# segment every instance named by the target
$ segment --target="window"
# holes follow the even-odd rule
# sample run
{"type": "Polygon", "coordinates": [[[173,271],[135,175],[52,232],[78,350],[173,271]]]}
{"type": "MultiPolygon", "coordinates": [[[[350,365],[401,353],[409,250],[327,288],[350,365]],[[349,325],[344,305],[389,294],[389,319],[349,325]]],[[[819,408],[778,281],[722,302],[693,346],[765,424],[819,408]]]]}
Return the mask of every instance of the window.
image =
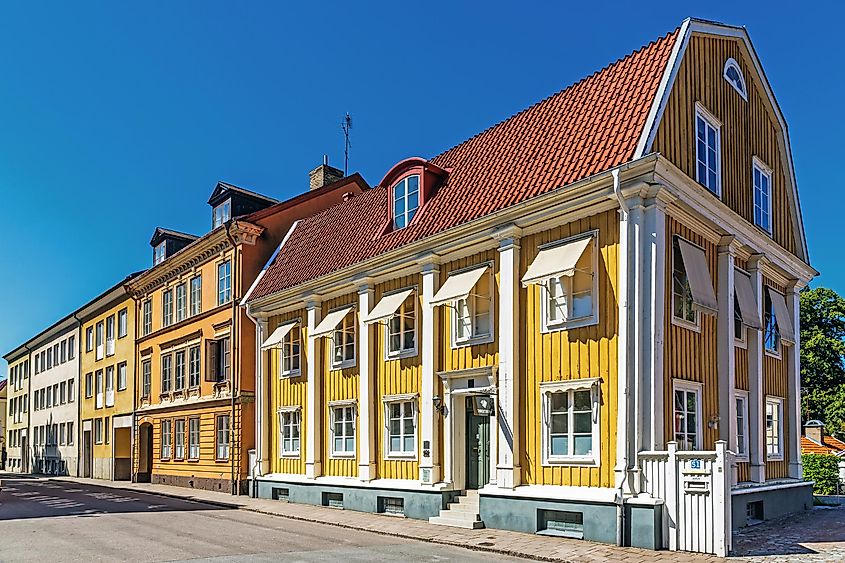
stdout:
{"type": "Polygon", "coordinates": [[[399,307],[394,315],[389,318],[386,328],[387,332],[387,352],[388,356],[412,355],[416,353],[416,295],[413,291],[399,307]]]}
{"type": "Polygon", "coordinates": [[[695,450],[700,449],[701,424],[700,401],[701,385],[691,382],[676,381],[674,387],[674,438],[680,450],[695,450]]]}
{"type": "Polygon", "coordinates": [[[404,498],[400,497],[378,497],[379,511],[386,514],[398,516],[404,516],[404,498]]]}
{"type": "Polygon", "coordinates": [[[226,200],[213,208],[213,228],[216,228],[222,225],[231,218],[231,200],[226,200]]]}
{"type": "Polygon", "coordinates": [[[598,415],[598,379],[587,379],[543,385],[543,407],[544,417],[543,424],[544,444],[544,464],[560,463],[598,463],[599,430],[598,415]]]}
{"type": "Polygon", "coordinates": [[[172,324],[173,320],[173,290],[169,289],[162,292],[162,326],[166,327],[172,324]]]}
{"type": "Polygon", "coordinates": [[[186,299],[187,285],[183,283],[176,286],[176,321],[177,323],[185,319],[187,314],[187,306],[186,299]]]}
{"type": "Polygon", "coordinates": [[[387,456],[414,456],[416,452],[416,401],[394,401],[386,403],[386,414],[388,431],[387,450],[387,456]]]}
{"type": "Polygon", "coordinates": [[[746,345],[746,332],[739,300],[735,293],[734,300],[734,320],[735,344],[739,345],[744,348],[746,345]]]}
{"type": "Polygon", "coordinates": [[[115,369],[114,366],[108,366],[105,371],[105,406],[108,407],[114,406],[114,373],[115,369]]]}
{"type": "Polygon", "coordinates": [[[52,386],[47,386],[46,389],[47,403],[46,408],[51,408],[53,405],[53,399],[52,386]]]}
{"type": "Polygon", "coordinates": [[[90,372],[85,375],[85,397],[90,399],[93,395],[93,374],[94,373],[90,372]]]}
{"type": "Polygon", "coordinates": [[[486,271],[478,280],[467,297],[454,302],[452,318],[453,329],[452,334],[454,345],[471,343],[473,341],[484,341],[492,336],[493,323],[492,306],[492,274],[486,271]]]}
{"type": "Polygon", "coordinates": [[[157,265],[165,260],[166,256],[166,241],[161,242],[161,243],[154,247],[154,255],[153,266],[157,265]]]}
{"type": "Polygon", "coordinates": [[[227,337],[222,339],[206,341],[206,375],[205,380],[217,383],[228,380],[230,365],[230,339],[227,337]]]}
{"type": "Polygon", "coordinates": [[[101,321],[96,324],[96,359],[99,360],[104,357],[104,323],[101,321]]]}
{"type": "Polygon", "coordinates": [[[570,328],[596,323],[598,319],[596,301],[597,286],[594,274],[597,268],[596,236],[592,235],[584,248],[572,271],[565,274],[551,276],[542,283],[540,292],[541,298],[542,330],[545,332],[570,328]]]}
{"type": "Polygon", "coordinates": [[[118,338],[122,338],[127,336],[128,332],[128,309],[124,308],[118,312],[118,338]]]}
{"type": "Polygon", "coordinates": [[[47,366],[47,354],[46,350],[42,350],[41,354],[41,358],[42,372],[51,367],[53,366],[47,366]]]}
{"type": "Polygon", "coordinates": [[[67,354],[67,342],[68,341],[64,340],[61,342],[60,349],[60,363],[64,363],[66,362],[67,354]]]}
{"type": "Polygon", "coordinates": [[[127,362],[121,362],[117,367],[117,390],[120,391],[126,390],[127,386],[127,362]]]}
{"type": "Polygon", "coordinates": [[[216,459],[219,461],[224,461],[229,459],[230,428],[229,425],[229,415],[216,416],[216,430],[215,434],[216,454],[216,459]]]}
{"type": "Polygon", "coordinates": [[[201,365],[200,354],[200,346],[192,346],[189,350],[189,387],[198,387],[200,384],[200,369],[201,365]]]}
{"type": "Polygon", "coordinates": [[[579,539],[583,539],[583,512],[566,511],[539,510],[539,535],[566,537],[579,539]]]}
{"type": "Polygon", "coordinates": [[[69,379],[67,383],[68,395],[68,402],[70,402],[71,403],[75,401],[75,382],[73,379],[69,379]]]}
{"type": "Polygon", "coordinates": [[[175,367],[174,390],[179,391],[183,390],[185,386],[185,350],[175,352],[175,367]]]}
{"type": "Polygon", "coordinates": [[[172,354],[161,355],[161,393],[169,393],[171,390],[172,366],[172,354]]]}
{"type": "Polygon", "coordinates": [[[40,355],[36,355],[35,358],[35,372],[36,374],[40,373],[40,367],[41,369],[40,360],[40,355]]]}
{"type": "Polygon", "coordinates": [[[740,95],[746,102],[748,100],[746,86],[743,74],[736,60],[730,57],[725,64],[723,72],[723,76],[727,81],[740,95]]]}
{"type": "Polygon", "coordinates": [[[190,460],[198,460],[200,457],[200,418],[190,418],[189,421],[188,446],[188,456],[190,460]]]}
{"type": "Polygon", "coordinates": [[[183,461],[185,453],[185,419],[178,419],[174,421],[174,459],[183,461]]]}
{"type": "Polygon", "coordinates": [[[754,220],[755,224],[770,234],[772,233],[771,216],[772,211],[771,206],[771,182],[772,176],[771,171],[755,158],[753,164],[754,215],[754,220]]]}
{"type": "Polygon", "coordinates": [[[46,351],[47,361],[47,368],[50,369],[53,367],[53,353],[52,348],[48,348],[46,351]]]}
{"type": "Polygon", "coordinates": [[[109,356],[114,355],[115,351],[114,347],[115,333],[115,318],[113,315],[106,318],[106,355],[109,356]]]}
{"type": "Polygon", "coordinates": [[[332,368],[339,368],[353,366],[355,363],[355,345],[356,329],[355,324],[356,318],[354,313],[350,311],[340,322],[333,334],[332,343],[333,352],[332,355],[332,368]]]}
{"type": "Polygon", "coordinates": [[[218,264],[218,280],[217,284],[218,292],[218,306],[227,303],[231,300],[231,262],[227,260],[227,261],[218,264]]]}
{"type": "Polygon", "coordinates": [[[694,306],[694,304],[690,282],[685,266],[679,239],[676,237],[673,238],[673,259],[672,270],[673,274],[672,288],[673,318],[692,325],[698,326],[698,313],[694,306]]]}
{"type": "Polygon", "coordinates": [[[59,396],[60,398],[59,400],[60,404],[65,404],[67,399],[67,383],[66,381],[62,381],[59,388],[60,390],[59,396]]]}
{"type": "Polygon", "coordinates": [[[332,408],[331,412],[332,418],[332,454],[336,456],[355,456],[355,413],[353,405],[340,405],[332,408]]]}
{"type": "Polygon", "coordinates": [[[201,275],[199,275],[190,279],[190,313],[192,316],[201,313],[202,309],[202,279],[201,275]]]}
{"type": "Polygon", "coordinates": [[[281,431],[282,445],[282,456],[298,456],[300,449],[300,411],[298,410],[279,411],[279,422],[281,431]]]}
{"type": "Polygon", "coordinates": [[[280,353],[281,359],[281,371],[280,375],[285,376],[297,375],[300,371],[300,326],[297,324],[287,333],[282,341],[280,353]]]}
{"type": "Polygon", "coordinates": [[[95,400],[95,408],[102,408],[104,400],[103,391],[104,391],[103,370],[97,370],[95,374],[95,391],[96,395],[95,400]]]}
{"type": "Polygon", "coordinates": [[[103,419],[97,417],[94,421],[94,438],[95,444],[103,444],[103,419]]]}
{"type": "Polygon", "coordinates": [[[420,175],[413,175],[405,178],[397,183],[392,189],[393,205],[393,229],[396,230],[403,228],[409,224],[418,210],[420,195],[419,187],[420,183],[420,175]]]}
{"type": "Polygon", "coordinates": [[[748,442],[748,402],[747,393],[736,391],[736,395],[735,399],[736,405],[737,437],[737,457],[741,459],[747,459],[749,455],[748,442]]]}
{"type": "Polygon", "coordinates": [[[143,335],[149,335],[152,331],[152,303],[149,299],[143,302],[143,313],[142,317],[143,325],[143,335]]]}
{"type": "Polygon", "coordinates": [[[783,459],[783,399],[774,397],[766,397],[766,437],[767,459],[783,459]]]}
{"type": "Polygon", "coordinates": [[[68,360],[73,360],[75,357],[75,335],[71,335],[68,339],[68,360]]]}
{"type": "Polygon", "coordinates": [[[86,332],[86,352],[91,352],[93,349],[93,327],[87,327],[86,332]]]}
{"type": "Polygon", "coordinates": [[[109,444],[110,429],[109,418],[110,417],[105,417],[104,420],[104,442],[105,444],[109,444]]]}
{"type": "Polygon", "coordinates": [[[720,140],[720,132],[718,122],[701,107],[696,107],[696,147],[697,181],[716,195],[721,197],[720,140]]]}
{"type": "Polygon", "coordinates": [[[776,355],[780,353],[780,335],[776,316],[772,300],[768,288],[766,288],[764,300],[764,343],[766,352],[768,352],[776,355]]]}
{"type": "Polygon", "coordinates": [[[163,420],[161,423],[161,449],[160,456],[162,460],[170,459],[172,452],[172,420],[163,420]]]}
{"type": "Polygon", "coordinates": [[[142,362],[142,397],[150,397],[151,391],[151,360],[146,360],[142,362]]]}
{"type": "Polygon", "coordinates": [[[54,363],[56,366],[60,365],[60,345],[59,343],[55,343],[53,347],[54,363]]]}
{"type": "Polygon", "coordinates": [[[59,445],[64,446],[66,443],[66,428],[64,423],[60,423],[59,426],[59,445]]]}

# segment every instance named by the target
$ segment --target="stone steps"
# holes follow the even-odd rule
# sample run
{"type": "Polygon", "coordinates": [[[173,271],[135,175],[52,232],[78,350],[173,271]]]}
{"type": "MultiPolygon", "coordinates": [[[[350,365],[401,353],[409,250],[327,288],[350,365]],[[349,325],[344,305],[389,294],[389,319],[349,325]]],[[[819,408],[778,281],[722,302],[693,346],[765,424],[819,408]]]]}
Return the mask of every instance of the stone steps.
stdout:
{"type": "Polygon", "coordinates": [[[461,496],[457,497],[457,502],[448,503],[447,508],[441,510],[439,516],[431,517],[429,522],[436,524],[469,529],[477,529],[484,528],[484,524],[480,517],[478,492],[469,490],[464,492],[461,496]]]}

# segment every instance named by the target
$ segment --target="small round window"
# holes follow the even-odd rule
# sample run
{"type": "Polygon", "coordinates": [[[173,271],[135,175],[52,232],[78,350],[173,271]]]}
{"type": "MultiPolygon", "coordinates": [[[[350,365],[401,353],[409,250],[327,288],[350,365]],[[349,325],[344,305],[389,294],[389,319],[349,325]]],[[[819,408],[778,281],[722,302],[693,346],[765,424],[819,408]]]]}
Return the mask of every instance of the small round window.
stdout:
{"type": "Polygon", "coordinates": [[[723,76],[734,89],[741,95],[743,99],[747,101],[747,92],[745,79],[739,66],[736,60],[730,57],[726,62],[724,67],[723,76]]]}

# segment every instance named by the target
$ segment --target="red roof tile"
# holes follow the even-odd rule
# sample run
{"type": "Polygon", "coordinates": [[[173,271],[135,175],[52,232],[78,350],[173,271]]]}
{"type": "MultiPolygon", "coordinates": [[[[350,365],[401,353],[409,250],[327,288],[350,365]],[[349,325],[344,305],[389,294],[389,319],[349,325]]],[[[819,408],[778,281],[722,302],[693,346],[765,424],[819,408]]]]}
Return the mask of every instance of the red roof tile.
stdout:
{"type": "Polygon", "coordinates": [[[388,222],[388,186],[380,186],[300,222],[253,291],[249,301],[289,288],[415,241],[481,217],[619,165],[632,159],[679,31],[675,30],[587,78],[544,100],[432,159],[432,163],[450,171],[446,181],[419,211],[410,225],[402,230],[380,235],[380,228],[388,222]]]}
{"type": "Polygon", "coordinates": [[[801,449],[802,453],[822,454],[839,454],[845,451],[845,443],[831,436],[823,436],[823,445],[802,435],[801,438],[801,449]]]}

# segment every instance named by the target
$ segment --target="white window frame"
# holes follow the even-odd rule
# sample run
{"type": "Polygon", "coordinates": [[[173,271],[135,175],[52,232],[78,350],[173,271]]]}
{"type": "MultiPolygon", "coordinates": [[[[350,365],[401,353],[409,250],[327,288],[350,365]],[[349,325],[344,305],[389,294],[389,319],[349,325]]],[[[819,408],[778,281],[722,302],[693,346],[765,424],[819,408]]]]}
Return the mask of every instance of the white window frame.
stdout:
{"type": "Polygon", "coordinates": [[[680,239],[698,248],[704,249],[699,245],[678,235],[671,236],[671,261],[670,276],[671,274],[670,292],[671,324],[699,332],[701,329],[701,312],[692,305],[693,312],[695,318],[694,322],[682,317],[675,316],[675,300],[676,296],[675,287],[675,273],[676,259],[680,258],[681,263],[687,281],[686,286],[690,303],[694,303],[691,290],[689,283],[689,275],[686,265],[683,261],[683,256],[680,250],[680,239]],[[678,247],[677,257],[676,255],[676,243],[678,247]]]}
{"type": "Polygon", "coordinates": [[[356,366],[358,337],[357,330],[357,319],[354,308],[341,320],[336,328],[332,333],[331,344],[331,368],[336,370],[349,368],[356,366]],[[352,353],[351,357],[347,357],[345,352],[347,348],[343,336],[352,333],[352,353]],[[337,362],[337,353],[339,347],[343,352],[342,359],[337,362]]]}
{"type": "Polygon", "coordinates": [[[186,445],[187,441],[186,426],[186,420],[183,418],[173,419],[173,455],[172,459],[178,461],[182,461],[186,459],[186,445]],[[180,425],[181,427],[181,432],[178,432],[180,425]],[[181,448],[181,453],[179,453],[179,448],[181,448]],[[181,444],[179,439],[181,436],[181,444]]]}
{"type": "Polygon", "coordinates": [[[782,461],[784,458],[784,399],[776,396],[767,395],[765,401],[764,425],[766,444],[766,457],[767,461],[782,461]],[[775,437],[777,441],[777,451],[770,451],[770,445],[769,424],[768,420],[770,407],[775,407],[777,415],[777,434],[775,437]]]}
{"type": "Polygon", "coordinates": [[[541,423],[542,445],[542,466],[561,466],[565,465],[598,467],[600,464],[601,430],[600,426],[601,394],[599,378],[583,378],[564,381],[540,383],[540,395],[542,418],[541,423]],[[551,436],[552,432],[551,405],[552,395],[558,393],[564,393],[569,396],[568,425],[568,433],[570,448],[574,450],[574,394],[578,391],[589,391],[591,400],[591,429],[592,451],[589,455],[551,455],[551,436]]]}
{"type": "Polygon", "coordinates": [[[417,455],[419,436],[419,420],[418,397],[416,393],[412,394],[385,396],[383,399],[384,433],[384,457],[387,459],[396,459],[413,460],[417,459],[417,455]],[[400,443],[403,449],[395,451],[391,449],[391,433],[390,435],[391,407],[394,403],[402,405],[410,404],[413,430],[413,450],[409,451],[404,449],[405,438],[409,437],[404,430],[405,425],[404,406],[400,407],[402,412],[400,416],[400,443]]]}
{"type": "Polygon", "coordinates": [[[117,335],[118,339],[128,336],[128,308],[122,308],[118,313],[118,333],[117,335]]]}
{"type": "MultiPolygon", "coordinates": [[[[412,292],[399,307],[394,315],[388,318],[383,324],[384,360],[393,360],[410,357],[414,357],[418,354],[419,340],[419,308],[417,288],[415,286],[412,292]],[[391,350],[391,331],[390,324],[395,317],[400,317],[400,327],[404,325],[401,324],[401,316],[409,314],[403,310],[409,298],[413,303],[413,318],[414,322],[413,337],[414,344],[412,348],[406,348],[402,347],[398,350],[391,350]]],[[[388,292],[382,295],[382,298],[391,294],[405,291],[410,288],[404,288],[399,290],[388,292]]],[[[402,329],[400,339],[403,347],[404,346],[406,337],[406,332],[402,329]]]]}
{"type": "Polygon", "coordinates": [[[142,304],[142,331],[144,337],[152,332],[152,303],[151,299],[146,299],[142,304]]]}
{"type": "Polygon", "coordinates": [[[748,101],[747,84],[744,74],[735,59],[731,57],[727,59],[723,68],[723,77],[728,83],[746,102],[748,101]],[[741,87],[734,83],[727,75],[729,68],[734,68],[737,72],[741,83],[741,87]]]}
{"type": "Polygon", "coordinates": [[[771,168],[764,163],[759,157],[754,156],[752,160],[752,199],[754,215],[753,221],[756,226],[771,236],[773,232],[772,213],[773,172],[771,168]],[[758,171],[761,178],[765,178],[767,182],[768,192],[766,195],[767,203],[765,209],[761,206],[757,206],[757,194],[760,190],[762,200],[762,189],[758,190],[758,186],[755,180],[755,176],[758,171]],[[765,226],[760,224],[757,220],[757,210],[760,209],[761,215],[765,212],[769,224],[765,226]]]}
{"type": "Polygon", "coordinates": [[[103,419],[99,417],[94,419],[94,443],[98,445],[103,444],[103,428],[104,426],[103,419]]]}
{"type": "Polygon", "coordinates": [[[105,401],[104,403],[105,407],[113,407],[115,402],[114,392],[115,365],[105,367],[105,401]]]}
{"type": "Polygon", "coordinates": [[[279,430],[279,453],[281,458],[298,458],[302,449],[302,444],[301,407],[298,405],[294,406],[281,407],[277,410],[279,430]],[[292,429],[297,427],[298,433],[297,444],[295,449],[293,449],[294,441],[292,429]],[[286,428],[291,428],[291,435],[289,439],[285,438],[285,432],[286,428]],[[289,421],[285,420],[289,417],[289,421]]]}
{"type": "Polygon", "coordinates": [[[162,291],[162,327],[167,327],[173,324],[174,302],[173,288],[169,288],[162,291]]]}
{"type": "Polygon", "coordinates": [[[200,273],[190,278],[189,285],[189,299],[190,303],[188,316],[194,316],[200,314],[202,311],[202,274],[200,273]]]}
{"type": "Polygon", "coordinates": [[[734,306],[734,320],[735,328],[734,343],[737,348],[747,349],[748,339],[747,340],[748,328],[742,320],[741,317],[741,313],[739,307],[738,298],[735,293],[734,298],[735,299],[734,306]],[[737,332],[736,326],[739,322],[739,329],[737,332]]]}
{"type": "Polygon", "coordinates": [[[106,319],[106,356],[113,356],[115,353],[116,327],[116,320],[115,315],[109,315],[106,319]]]}
{"type": "MultiPolygon", "coordinates": [[[[104,341],[105,343],[105,326],[104,321],[100,321],[96,323],[95,339],[96,347],[96,352],[95,359],[98,361],[104,358],[105,354],[104,341]]],[[[50,355],[48,352],[48,367],[50,367],[50,355]]]]}
{"type": "MultiPolygon", "coordinates": [[[[696,181],[702,186],[720,199],[722,198],[722,169],[721,146],[721,122],[697,101],[695,111],[695,120],[693,129],[695,144],[695,169],[696,181]],[[702,180],[699,173],[699,168],[700,156],[698,146],[698,120],[701,119],[711,128],[715,130],[716,146],[716,164],[715,168],[716,176],[716,184],[715,189],[702,180]]],[[[704,163],[709,171],[710,166],[705,158],[704,163]]]]}
{"type": "Polygon", "coordinates": [[[170,419],[165,419],[161,421],[161,427],[160,431],[161,435],[160,450],[160,460],[170,460],[173,454],[173,421],[170,419]]]}
{"type": "MultiPolygon", "coordinates": [[[[677,379],[673,379],[672,402],[672,439],[679,445],[678,450],[690,451],[700,451],[703,447],[702,403],[703,389],[703,383],[677,379]],[[686,393],[694,393],[696,397],[696,428],[695,443],[694,447],[690,450],[680,447],[681,443],[677,441],[676,437],[675,420],[677,413],[675,403],[675,395],[679,391],[684,391],[684,412],[686,416],[686,393]]],[[[685,418],[683,435],[689,434],[686,430],[686,420],[685,418]]]]}
{"type": "Polygon", "coordinates": [[[224,414],[215,416],[215,461],[230,461],[230,444],[231,438],[230,419],[230,415],[224,414]],[[221,435],[226,439],[221,441],[221,435]],[[221,421],[226,421],[222,425],[221,421]]]}
{"type": "Polygon", "coordinates": [[[213,229],[221,226],[231,218],[231,198],[230,198],[223,201],[213,208],[213,229]]]}
{"type": "Polygon", "coordinates": [[[124,361],[117,364],[116,371],[117,369],[117,383],[116,387],[118,392],[126,390],[128,385],[127,376],[128,378],[127,369],[127,362],[124,361]]]}
{"type": "Polygon", "coordinates": [[[737,411],[737,446],[736,459],[739,461],[749,461],[749,422],[748,418],[749,412],[749,403],[748,405],[749,396],[748,392],[743,390],[735,390],[735,398],[737,411]],[[744,452],[740,452],[740,435],[743,438],[744,452]],[[740,409],[742,419],[740,422],[740,409]]]}
{"type": "Polygon", "coordinates": [[[178,323],[186,319],[188,315],[187,294],[188,290],[187,286],[187,282],[183,282],[176,285],[175,290],[175,322],[178,323]]]}
{"type": "Polygon", "coordinates": [[[598,261],[598,229],[539,246],[538,251],[546,248],[563,245],[587,238],[591,238],[590,247],[592,255],[592,315],[583,317],[571,318],[572,310],[572,276],[560,276],[546,280],[538,285],[540,289],[540,299],[541,333],[548,333],[596,325],[599,321],[598,261]],[[550,288],[552,284],[564,290],[566,294],[563,298],[567,312],[566,318],[559,321],[549,319],[550,309],[549,305],[550,295],[550,288]]]}
{"type": "Polygon", "coordinates": [[[338,458],[355,458],[357,450],[357,414],[356,403],[353,399],[349,401],[335,401],[329,403],[330,413],[330,447],[331,457],[338,458]],[[345,416],[347,412],[351,413],[352,431],[351,435],[346,435],[346,418],[340,421],[337,418],[339,411],[345,416]],[[335,438],[341,438],[343,441],[343,449],[335,449],[335,438]],[[338,435],[336,431],[336,425],[339,421],[343,430],[342,435],[338,435]],[[352,438],[352,449],[346,450],[346,439],[352,438]]]}
{"type": "MultiPolygon", "coordinates": [[[[495,328],[495,278],[493,272],[494,266],[493,262],[488,262],[489,267],[478,281],[486,277],[489,295],[485,296],[475,293],[475,285],[466,299],[459,299],[448,304],[451,317],[451,348],[456,349],[464,347],[494,342],[495,328]],[[489,301],[489,316],[487,333],[478,333],[478,326],[477,303],[483,300],[489,301]],[[469,335],[458,335],[458,329],[462,309],[470,318],[469,335]]],[[[454,270],[449,273],[450,276],[459,274],[465,271],[474,270],[484,265],[484,263],[454,270]]]]}
{"type": "Polygon", "coordinates": [[[175,350],[173,361],[173,383],[170,390],[177,392],[183,391],[186,388],[187,380],[188,358],[186,349],[175,350]],[[181,371],[180,368],[180,362],[178,361],[181,357],[181,371]],[[178,383],[181,375],[181,384],[178,383]]]}
{"type": "Polygon", "coordinates": [[[201,456],[201,418],[198,416],[192,416],[187,419],[187,446],[188,444],[187,459],[190,461],[198,461],[201,456]],[[195,431],[194,433],[194,426],[196,426],[195,431]]]}
{"type": "Polygon", "coordinates": [[[782,341],[776,315],[773,304],[768,292],[774,292],[783,295],[778,291],[771,287],[763,284],[763,317],[762,342],[765,355],[779,359],[782,357],[782,341]],[[770,315],[774,320],[774,325],[773,330],[775,331],[776,343],[776,349],[771,349],[767,347],[768,334],[768,319],[770,315]],[[766,304],[767,302],[772,305],[771,312],[767,311],[766,304]]]}
{"type": "Polygon", "coordinates": [[[188,376],[187,385],[189,389],[200,388],[202,381],[202,347],[198,344],[196,345],[191,345],[188,349],[188,376]]]}
{"type": "Polygon", "coordinates": [[[282,340],[277,350],[279,377],[291,378],[301,376],[302,362],[302,330],[301,323],[297,322],[288,332],[282,340]],[[296,367],[292,366],[296,358],[296,367]],[[294,340],[294,330],[297,336],[294,340]],[[296,352],[293,351],[295,346],[296,352]]]}
{"type": "Polygon", "coordinates": [[[166,258],[166,241],[163,241],[154,247],[154,260],[153,265],[155,266],[163,262],[166,258]]]}
{"type": "Polygon", "coordinates": [[[411,222],[421,206],[422,188],[422,176],[419,174],[409,174],[394,184],[391,188],[390,206],[391,204],[390,214],[392,221],[392,226],[393,230],[399,230],[408,226],[411,222]],[[412,209],[408,209],[408,198],[415,192],[409,191],[409,180],[416,177],[417,181],[416,195],[417,193],[417,205],[412,209]],[[403,211],[400,215],[396,213],[396,203],[398,199],[403,201],[403,211]],[[396,223],[399,217],[403,218],[404,223],[401,227],[396,223]],[[397,190],[401,190],[401,199],[397,197],[397,190]]]}
{"type": "Polygon", "coordinates": [[[231,302],[232,298],[232,262],[230,258],[217,263],[217,305],[220,306],[231,302]],[[221,268],[225,268],[225,274],[221,276],[221,268]]]}

